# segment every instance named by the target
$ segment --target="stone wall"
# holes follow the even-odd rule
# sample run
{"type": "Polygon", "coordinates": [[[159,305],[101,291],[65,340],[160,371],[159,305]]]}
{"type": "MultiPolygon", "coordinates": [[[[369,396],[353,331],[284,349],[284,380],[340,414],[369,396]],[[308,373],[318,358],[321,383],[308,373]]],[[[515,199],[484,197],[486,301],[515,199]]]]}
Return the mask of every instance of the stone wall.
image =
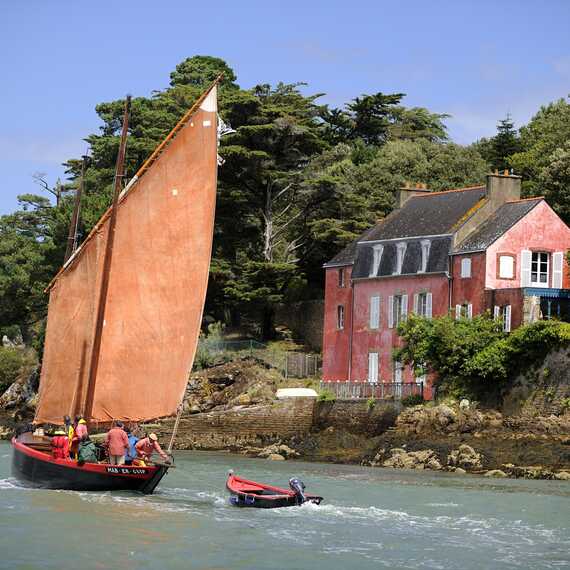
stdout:
{"type": "Polygon", "coordinates": [[[324,300],[313,300],[278,306],[276,313],[275,321],[276,325],[284,325],[292,331],[295,339],[303,340],[308,345],[316,351],[322,351],[324,309],[324,300]]]}
{"type": "Polygon", "coordinates": [[[399,402],[390,402],[376,401],[372,406],[365,400],[337,400],[333,402],[318,402],[315,412],[315,429],[322,430],[331,427],[353,433],[374,436],[382,433],[395,424],[396,417],[403,407],[399,402]]]}
{"type": "Polygon", "coordinates": [[[561,349],[548,354],[539,368],[527,370],[514,380],[512,387],[504,398],[503,411],[507,414],[515,414],[548,416],[552,414],[557,415],[563,412],[563,403],[565,399],[570,398],[570,349],[561,349]]]}
{"type": "MultiPolygon", "coordinates": [[[[211,450],[228,449],[246,446],[263,446],[281,440],[308,433],[313,427],[315,400],[310,398],[299,398],[275,402],[268,405],[252,406],[231,410],[190,415],[182,418],[180,422],[176,443],[178,449],[206,449],[211,450]]],[[[173,420],[154,428],[159,433],[161,440],[165,444],[169,441],[173,426],[173,420]]]]}
{"type": "MultiPolygon", "coordinates": [[[[176,443],[176,449],[194,449],[211,450],[232,449],[248,447],[262,447],[280,441],[284,441],[294,437],[303,437],[313,431],[320,431],[331,427],[337,430],[365,436],[372,436],[382,433],[394,424],[401,405],[397,402],[377,402],[371,407],[366,400],[340,400],[333,402],[319,402],[309,398],[298,398],[289,400],[278,401],[268,405],[251,406],[230,410],[189,415],[181,417],[176,443]]],[[[145,426],[148,431],[153,430],[158,433],[163,446],[167,446],[172,432],[174,421],[170,420],[164,423],[145,426]]]]}

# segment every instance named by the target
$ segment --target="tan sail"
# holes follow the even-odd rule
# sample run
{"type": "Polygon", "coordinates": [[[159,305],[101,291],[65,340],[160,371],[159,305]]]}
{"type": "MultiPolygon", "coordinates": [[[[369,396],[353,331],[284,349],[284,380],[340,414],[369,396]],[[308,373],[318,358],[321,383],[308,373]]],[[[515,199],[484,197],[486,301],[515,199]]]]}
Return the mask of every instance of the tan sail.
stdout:
{"type": "MultiPolygon", "coordinates": [[[[195,111],[188,114],[142,168],[122,196],[117,211],[117,222],[92,412],[90,421],[107,422],[114,419],[138,421],[174,414],[183,396],[195,353],[205,297],[211,253],[216,191],[217,157],[217,109],[215,84],[200,100],[195,111]]],[[[84,412],[102,266],[109,223],[108,211],[90,235],[51,284],[45,347],[40,384],[40,396],[35,421],[60,423],[63,415],[84,412]]]]}

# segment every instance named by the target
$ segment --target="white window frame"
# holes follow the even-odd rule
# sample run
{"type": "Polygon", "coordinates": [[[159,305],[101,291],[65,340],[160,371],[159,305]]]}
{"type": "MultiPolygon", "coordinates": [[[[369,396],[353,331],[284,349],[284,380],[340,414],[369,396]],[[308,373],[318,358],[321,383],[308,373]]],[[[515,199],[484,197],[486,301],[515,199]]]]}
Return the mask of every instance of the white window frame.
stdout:
{"type": "Polygon", "coordinates": [[[455,315],[456,320],[463,318],[472,319],[473,315],[473,307],[471,303],[464,303],[462,304],[456,304],[455,315]]]}
{"type": "Polygon", "coordinates": [[[499,306],[495,305],[494,307],[493,314],[494,320],[501,321],[502,323],[502,327],[504,332],[511,332],[511,304],[507,305],[499,306]]]}
{"type": "Polygon", "coordinates": [[[431,240],[421,240],[421,251],[422,255],[421,260],[421,266],[418,273],[425,273],[427,270],[427,266],[429,258],[429,254],[431,245],[431,240]]]}
{"type": "Polygon", "coordinates": [[[368,352],[368,382],[373,383],[377,383],[379,376],[379,352],[368,352]]]}
{"type": "Polygon", "coordinates": [[[395,275],[401,274],[406,250],[407,248],[407,242],[400,242],[396,244],[396,267],[393,273],[395,275]]]}
{"type": "Polygon", "coordinates": [[[377,277],[378,273],[380,267],[384,245],[378,244],[373,246],[373,260],[372,265],[369,276],[372,277],[377,277]]]}
{"type": "Polygon", "coordinates": [[[547,288],[549,287],[550,271],[550,256],[548,252],[540,251],[531,251],[530,276],[530,287],[547,288]],[[546,274],[541,270],[544,258],[546,261],[546,274]],[[544,274],[546,278],[545,281],[541,281],[540,277],[544,274]],[[536,280],[533,280],[533,273],[536,273],[536,280]],[[536,262],[537,271],[534,270],[536,262]],[[537,257],[535,262],[535,256],[537,257]]]}
{"type": "Polygon", "coordinates": [[[339,267],[338,282],[338,287],[340,288],[344,288],[345,286],[345,268],[341,267],[340,269],[339,267]]]}
{"type": "Polygon", "coordinates": [[[469,257],[465,257],[461,259],[461,269],[460,274],[461,278],[471,278],[471,258],[469,257]]]}
{"type": "Polygon", "coordinates": [[[397,384],[403,384],[404,366],[402,362],[400,361],[394,361],[394,383],[397,384]]]}
{"type": "Polygon", "coordinates": [[[503,308],[503,331],[506,332],[511,332],[511,305],[509,304],[510,305],[505,305],[503,308]]]}
{"type": "Polygon", "coordinates": [[[511,255],[499,255],[499,278],[506,279],[514,279],[515,275],[515,258],[511,255]]]}
{"type": "Polygon", "coordinates": [[[337,330],[342,330],[344,329],[345,319],[345,309],[344,305],[337,305],[337,330]]]}
{"type": "Polygon", "coordinates": [[[432,292],[421,292],[414,295],[414,307],[413,312],[417,315],[426,318],[432,318],[432,292]]]}
{"type": "Polygon", "coordinates": [[[370,297],[369,312],[369,329],[380,329],[380,315],[381,299],[379,295],[374,295],[370,297]]]}
{"type": "Polygon", "coordinates": [[[399,295],[389,296],[388,309],[388,315],[389,319],[388,328],[397,328],[400,322],[406,321],[408,306],[408,295],[406,294],[399,295]]]}

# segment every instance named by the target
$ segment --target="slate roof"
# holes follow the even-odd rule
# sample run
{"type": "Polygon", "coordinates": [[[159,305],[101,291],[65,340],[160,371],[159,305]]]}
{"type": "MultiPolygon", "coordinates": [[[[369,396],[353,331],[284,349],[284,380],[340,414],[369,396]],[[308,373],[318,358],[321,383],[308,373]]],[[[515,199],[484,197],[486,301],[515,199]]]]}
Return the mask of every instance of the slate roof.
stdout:
{"type": "Polygon", "coordinates": [[[474,251],[481,251],[486,249],[527,214],[540,202],[544,199],[540,197],[515,201],[505,203],[478,228],[474,233],[470,235],[455,249],[453,253],[462,253],[474,251]]]}
{"type": "Polygon", "coordinates": [[[399,209],[394,211],[372,230],[362,241],[376,241],[411,237],[441,235],[452,233],[454,226],[485,196],[486,186],[478,186],[470,188],[425,194],[413,196],[399,209]]]}
{"type": "MultiPolygon", "coordinates": [[[[452,237],[431,238],[426,273],[444,272],[448,270],[448,257],[452,242],[452,237]]],[[[422,255],[421,246],[421,240],[413,239],[401,241],[407,244],[400,275],[416,274],[421,268],[422,255]]],[[[359,244],[356,251],[356,258],[351,278],[369,278],[373,261],[373,245],[365,242],[359,244]]],[[[379,269],[376,275],[378,277],[393,275],[396,268],[396,242],[387,242],[383,246],[379,269]]]]}
{"type": "Polygon", "coordinates": [[[377,225],[367,230],[324,265],[324,267],[354,264],[359,242],[385,240],[412,237],[442,235],[452,233],[454,225],[485,196],[485,186],[477,186],[469,188],[439,192],[433,192],[411,197],[401,209],[395,210],[377,225]]]}

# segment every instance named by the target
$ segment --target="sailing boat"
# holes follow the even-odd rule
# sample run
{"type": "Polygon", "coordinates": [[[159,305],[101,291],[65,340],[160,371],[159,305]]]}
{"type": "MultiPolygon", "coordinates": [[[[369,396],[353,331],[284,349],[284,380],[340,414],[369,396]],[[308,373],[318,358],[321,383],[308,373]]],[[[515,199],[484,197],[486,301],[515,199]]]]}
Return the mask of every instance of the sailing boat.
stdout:
{"type": "MultiPolygon", "coordinates": [[[[193,106],[147,160],[123,190],[117,184],[113,206],[102,217],[83,243],[65,263],[48,287],[50,298],[38,404],[34,424],[61,424],[64,415],[82,414],[92,428],[108,426],[112,421],[138,422],[174,415],[182,401],[196,350],[205,299],[212,245],[217,171],[217,79],[193,106]]],[[[130,489],[151,494],[168,470],[169,465],[131,466],[113,466],[104,463],[79,465],[75,460],[51,458],[48,438],[26,432],[13,439],[13,475],[36,486],[57,489],[90,490],[130,489]]],[[[126,111],[119,158],[126,142],[128,112],[126,111]]],[[[116,177],[123,175],[118,159],[116,177]]]]}

